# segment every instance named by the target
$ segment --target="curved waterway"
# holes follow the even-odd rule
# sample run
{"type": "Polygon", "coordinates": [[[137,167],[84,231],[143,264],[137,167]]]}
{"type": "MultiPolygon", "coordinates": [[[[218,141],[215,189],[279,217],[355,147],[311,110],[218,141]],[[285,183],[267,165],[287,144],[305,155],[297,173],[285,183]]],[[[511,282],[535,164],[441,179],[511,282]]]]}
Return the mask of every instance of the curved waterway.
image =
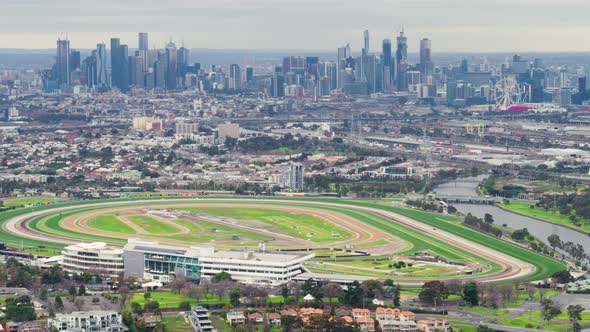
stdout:
{"type": "MultiPolygon", "coordinates": [[[[505,224],[514,229],[518,229],[527,228],[530,233],[536,237],[546,242],[549,235],[556,234],[560,236],[561,240],[565,242],[569,241],[583,245],[586,252],[590,252],[590,237],[580,232],[558,225],[541,221],[533,218],[527,217],[507,211],[491,205],[477,204],[452,204],[459,211],[464,214],[470,213],[475,216],[482,218],[487,213],[492,215],[496,224],[500,225],[505,224]]],[[[471,196],[477,196],[476,187],[484,177],[472,178],[462,178],[436,186],[433,191],[437,194],[444,195],[471,196]]]]}

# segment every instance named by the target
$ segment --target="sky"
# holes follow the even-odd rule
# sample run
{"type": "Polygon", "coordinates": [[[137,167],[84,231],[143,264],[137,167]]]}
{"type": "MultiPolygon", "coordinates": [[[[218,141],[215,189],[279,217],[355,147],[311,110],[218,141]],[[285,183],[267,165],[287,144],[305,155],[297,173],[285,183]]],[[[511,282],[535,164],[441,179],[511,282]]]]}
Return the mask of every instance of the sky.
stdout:
{"type": "Polygon", "coordinates": [[[233,49],[313,50],[330,51],[349,42],[354,50],[362,47],[362,31],[366,29],[371,32],[371,51],[379,51],[384,38],[393,38],[403,26],[408,38],[410,52],[416,51],[421,37],[432,39],[433,52],[590,52],[590,1],[586,0],[97,0],[0,0],[0,48],[55,48],[56,39],[69,37],[72,48],[94,48],[97,42],[104,41],[108,44],[110,37],[119,37],[132,48],[137,47],[137,32],[144,31],[150,34],[150,47],[161,47],[171,38],[178,44],[190,48],[233,49]]]}

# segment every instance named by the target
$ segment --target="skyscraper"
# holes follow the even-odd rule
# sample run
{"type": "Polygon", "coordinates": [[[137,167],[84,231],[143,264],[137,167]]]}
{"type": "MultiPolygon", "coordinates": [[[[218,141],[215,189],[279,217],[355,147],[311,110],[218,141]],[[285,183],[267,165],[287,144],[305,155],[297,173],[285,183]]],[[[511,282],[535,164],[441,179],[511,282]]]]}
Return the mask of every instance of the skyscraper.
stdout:
{"type": "Polygon", "coordinates": [[[171,41],[167,44],[166,48],[167,66],[165,83],[167,89],[172,90],[176,89],[177,85],[177,49],[175,44],[171,41]]]}
{"type": "Polygon", "coordinates": [[[432,74],[433,70],[431,55],[431,50],[432,46],[431,41],[427,38],[423,38],[420,42],[420,68],[424,79],[427,76],[432,74]]]}
{"type": "Polygon", "coordinates": [[[96,50],[96,84],[99,89],[106,89],[109,85],[108,68],[108,64],[106,46],[104,43],[98,43],[96,50]]]}
{"type": "Polygon", "coordinates": [[[88,87],[92,88],[96,86],[97,82],[97,51],[93,50],[90,56],[87,57],[82,63],[83,83],[87,85],[88,87]]]}
{"type": "Polygon", "coordinates": [[[347,65],[347,60],[351,55],[349,51],[350,47],[348,44],[344,46],[337,49],[337,61],[336,65],[337,67],[336,84],[336,88],[341,89],[343,88],[344,82],[343,78],[347,65]]]}
{"type": "Polygon", "coordinates": [[[190,53],[189,49],[188,49],[183,46],[178,49],[177,58],[177,75],[180,79],[180,81],[183,87],[186,86],[185,83],[185,76],[188,72],[189,63],[190,59],[190,53]]]}
{"type": "Polygon", "coordinates": [[[393,75],[392,56],[392,47],[390,39],[384,39],[382,46],[382,55],[383,77],[382,75],[383,86],[382,86],[384,90],[389,90],[390,88],[393,75]]]}
{"type": "Polygon", "coordinates": [[[126,93],[129,89],[129,80],[128,53],[128,49],[127,45],[122,45],[119,38],[111,38],[111,72],[112,86],[117,87],[120,91],[126,93]]]}
{"type": "Polygon", "coordinates": [[[148,52],[149,47],[148,42],[148,33],[144,32],[139,32],[138,37],[139,41],[138,46],[139,44],[138,49],[141,51],[148,52]]]}
{"type": "Polygon", "coordinates": [[[362,52],[363,55],[367,55],[369,53],[370,49],[369,32],[368,30],[364,30],[363,34],[364,38],[364,46],[362,52]]]}
{"type": "Polygon", "coordinates": [[[229,89],[232,90],[240,90],[241,88],[241,69],[239,65],[237,64],[231,64],[230,67],[230,71],[229,76],[230,74],[229,85],[229,89]]]}
{"type": "Polygon", "coordinates": [[[402,30],[397,38],[396,53],[396,64],[394,73],[395,73],[396,86],[397,90],[402,91],[407,90],[407,85],[406,74],[408,66],[407,61],[407,52],[408,48],[407,43],[407,38],[404,34],[404,31],[402,30]]]}
{"type": "Polygon", "coordinates": [[[77,51],[72,49],[70,52],[70,56],[69,71],[71,72],[77,69],[81,69],[81,55],[80,51],[77,51]]]}
{"type": "Polygon", "coordinates": [[[70,84],[70,43],[68,39],[64,40],[58,39],[57,42],[56,70],[57,83],[60,85],[63,84],[70,84]]]}

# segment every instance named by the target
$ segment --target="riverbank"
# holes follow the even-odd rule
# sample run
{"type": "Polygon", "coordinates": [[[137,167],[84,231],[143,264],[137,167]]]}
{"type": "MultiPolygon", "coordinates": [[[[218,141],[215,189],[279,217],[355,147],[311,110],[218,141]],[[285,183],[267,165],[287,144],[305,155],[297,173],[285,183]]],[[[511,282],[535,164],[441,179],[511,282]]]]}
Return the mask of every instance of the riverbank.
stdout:
{"type": "Polygon", "coordinates": [[[568,228],[581,233],[585,235],[590,235],[590,225],[585,225],[585,227],[580,227],[573,225],[570,220],[566,217],[553,215],[548,212],[544,211],[540,208],[531,209],[530,204],[518,202],[511,202],[507,204],[505,203],[495,204],[493,205],[497,207],[508,212],[514,213],[519,215],[537,220],[543,222],[557,225],[568,228]]]}

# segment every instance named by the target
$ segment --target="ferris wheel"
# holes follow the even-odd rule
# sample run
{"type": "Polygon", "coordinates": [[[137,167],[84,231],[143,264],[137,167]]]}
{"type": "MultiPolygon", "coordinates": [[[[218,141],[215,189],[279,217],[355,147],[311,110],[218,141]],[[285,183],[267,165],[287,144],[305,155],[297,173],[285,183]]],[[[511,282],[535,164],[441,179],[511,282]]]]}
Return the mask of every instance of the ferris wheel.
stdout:
{"type": "Polygon", "coordinates": [[[495,91],[495,102],[496,110],[503,111],[507,110],[512,106],[522,103],[525,99],[525,92],[518,83],[515,77],[510,75],[502,77],[494,87],[495,91]]]}

